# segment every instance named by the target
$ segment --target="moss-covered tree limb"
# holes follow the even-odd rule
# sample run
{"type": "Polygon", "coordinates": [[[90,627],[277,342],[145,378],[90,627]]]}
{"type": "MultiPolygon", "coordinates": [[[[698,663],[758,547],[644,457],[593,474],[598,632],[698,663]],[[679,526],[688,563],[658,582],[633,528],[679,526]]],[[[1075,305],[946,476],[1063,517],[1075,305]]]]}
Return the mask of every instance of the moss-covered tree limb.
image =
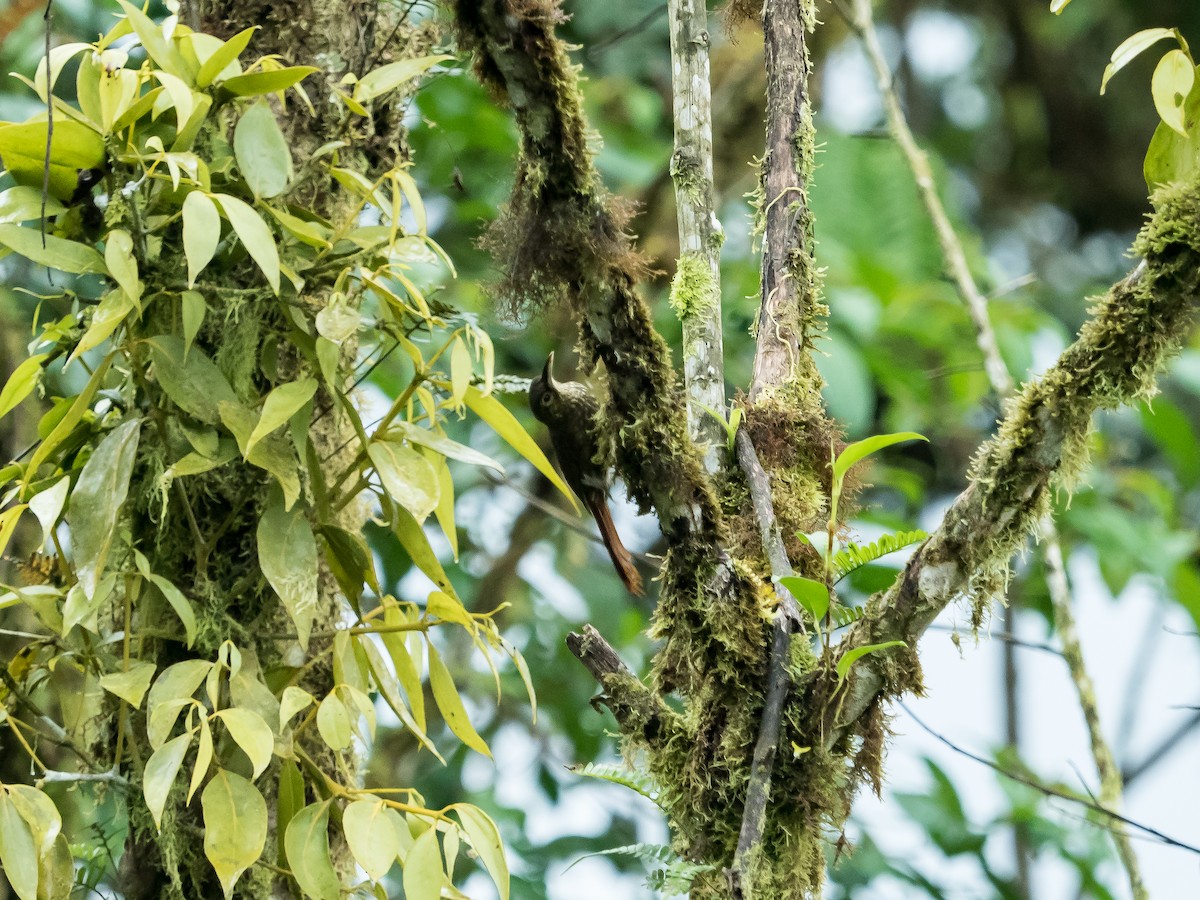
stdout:
{"type": "Polygon", "coordinates": [[[720,276],[720,246],[725,236],[716,217],[713,175],[712,118],[707,11],[705,0],[670,0],[669,23],[672,63],[673,113],[675,146],[670,167],[675,190],[681,255],[671,291],[671,302],[682,323],[689,426],[693,438],[704,446],[705,467],[712,473],[718,469],[722,455],[724,430],[710,411],[724,412],[725,405],[720,276]]]}
{"type": "MultiPolygon", "coordinates": [[[[1156,211],[1139,236],[1133,250],[1144,259],[1134,272],[1097,301],[1090,319],[1053,368],[1011,400],[997,436],[983,446],[973,465],[970,483],[947,512],[940,526],[913,556],[894,585],[872,603],[871,614],[852,628],[838,651],[893,640],[903,640],[912,648],[936,616],[950,603],[965,596],[973,602],[978,623],[990,599],[1004,587],[1009,561],[1047,511],[1053,486],[1070,487],[1087,459],[1086,443],[1094,413],[1153,395],[1156,375],[1166,359],[1176,352],[1192,328],[1200,285],[1200,184],[1162,190],[1155,198],[1156,211]]],[[[854,666],[846,698],[838,706],[804,703],[804,707],[825,720],[810,722],[811,733],[824,735],[828,746],[882,695],[894,695],[911,687],[895,675],[893,651],[865,657],[854,666]]],[[[809,685],[808,698],[832,695],[832,672],[809,685]]]]}
{"type": "Polygon", "coordinates": [[[504,271],[497,298],[514,310],[536,309],[551,303],[569,304],[581,326],[581,345],[587,364],[604,361],[611,397],[605,414],[613,459],[638,503],[655,508],[664,534],[675,548],[698,535],[709,550],[715,545],[719,516],[712,493],[688,434],[683,393],[678,386],[667,349],[634,286],[646,269],[624,228],[627,214],[607,195],[594,168],[575,70],[554,30],[563,17],[556,3],[545,0],[459,0],[455,6],[461,46],[474,51],[479,78],[512,108],[520,133],[521,145],[512,195],[484,242],[504,271]]]}

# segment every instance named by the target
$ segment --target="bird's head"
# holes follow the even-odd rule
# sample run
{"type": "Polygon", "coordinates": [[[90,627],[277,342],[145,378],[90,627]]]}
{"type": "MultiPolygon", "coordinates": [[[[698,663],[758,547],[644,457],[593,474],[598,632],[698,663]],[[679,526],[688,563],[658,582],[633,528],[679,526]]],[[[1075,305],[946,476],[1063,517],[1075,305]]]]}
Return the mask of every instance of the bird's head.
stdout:
{"type": "Polygon", "coordinates": [[[540,376],[530,382],[529,395],[530,408],[536,418],[547,423],[554,415],[562,400],[561,384],[553,378],[553,367],[554,355],[551,351],[540,376]]]}

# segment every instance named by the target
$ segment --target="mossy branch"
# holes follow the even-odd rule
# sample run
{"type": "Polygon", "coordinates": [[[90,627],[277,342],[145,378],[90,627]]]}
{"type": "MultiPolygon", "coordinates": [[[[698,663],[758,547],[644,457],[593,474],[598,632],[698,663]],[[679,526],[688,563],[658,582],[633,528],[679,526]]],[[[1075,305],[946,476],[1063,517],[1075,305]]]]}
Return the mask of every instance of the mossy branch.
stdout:
{"type": "MultiPolygon", "coordinates": [[[[1113,286],[1092,308],[1092,317],[1054,367],[1010,401],[998,435],[982,447],[974,463],[970,483],[947,512],[940,526],[912,557],[896,583],[873,603],[874,614],[854,625],[838,650],[903,639],[911,648],[944,607],[962,596],[974,601],[978,620],[988,600],[1004,586],[1010,559],[1047,512],[1052,487],[1070,487],[1087,460],[1086,444],[1094,413],[1153,395],[1157,371],[1179,348],[1193,326],[1195,300],[1200,289],[1200,184],[1161,190],[1155,197],[1156,211],[1140,234],[1133,250],[1144,259],[1130,276],[1113,286]]],[[[824,733],[827,747],[881,695],[895,695],[912,687],[888,669],[888,655],[865,657],[855,668],[837,721],[811,722],[811,734],[824,733]]],[[[809,685],[810,695],[829,696],[834,687],[823,676],[809,685]]]]}
{"type": "Polygon", "coordinates": [[[683,392],[678,386],[666,344],[653,327],[648,310],[634,286],[647,270],[625,229],[628,213],[606,193],[594,168],[576,71],[554,29],[564,18],[553,0],[456,0],[455,9],[460,45],[475,52],[477,76],[512,109],[522,139],[513,193],[483,242],[503,270],[496,298],[513,311],[535,309],[554,303],[567,303],[580,323],[580,342],[585,364],[605,363],[611,398],[606,410],[611,455],[631,494],[644,507],[653,506],[673,550],[697,536],[705,551],[715,549],[719,513],[697,451],[688,435],[683,392]]]}

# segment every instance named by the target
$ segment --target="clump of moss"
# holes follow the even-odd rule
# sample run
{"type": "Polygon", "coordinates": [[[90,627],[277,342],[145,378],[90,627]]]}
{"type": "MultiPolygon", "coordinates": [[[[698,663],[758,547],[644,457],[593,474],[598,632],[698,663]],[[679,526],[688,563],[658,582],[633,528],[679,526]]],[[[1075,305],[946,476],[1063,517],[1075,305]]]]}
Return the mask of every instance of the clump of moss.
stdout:
{"type": "Polygon", "coordinates": [[[703,316],[715,308],[719,299],[719,292],[706,258],[697,253],[684,253],[678,260],[676,272],[672,280],[669,297],[671,307],[681,321],[698,316],[703,316]]]}

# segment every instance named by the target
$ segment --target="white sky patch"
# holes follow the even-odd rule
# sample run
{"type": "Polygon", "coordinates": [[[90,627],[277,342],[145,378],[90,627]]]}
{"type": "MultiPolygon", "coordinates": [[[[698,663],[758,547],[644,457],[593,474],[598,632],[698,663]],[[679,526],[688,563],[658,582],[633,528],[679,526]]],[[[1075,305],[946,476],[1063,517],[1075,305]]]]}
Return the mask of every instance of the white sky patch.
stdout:
{"type": "MultiPolygon", "coordinates": [[[[847,133],[856,133],[876,127],[882,120],[883,108],[873,71],[857,40],[846,40],[829,54],[824,65],[821,111],[822,117],[838,130],[847,133]]],[[[890,61],[896,57],[896,41],[891,31],[881,30],[880,40],[890,61]]]]}

